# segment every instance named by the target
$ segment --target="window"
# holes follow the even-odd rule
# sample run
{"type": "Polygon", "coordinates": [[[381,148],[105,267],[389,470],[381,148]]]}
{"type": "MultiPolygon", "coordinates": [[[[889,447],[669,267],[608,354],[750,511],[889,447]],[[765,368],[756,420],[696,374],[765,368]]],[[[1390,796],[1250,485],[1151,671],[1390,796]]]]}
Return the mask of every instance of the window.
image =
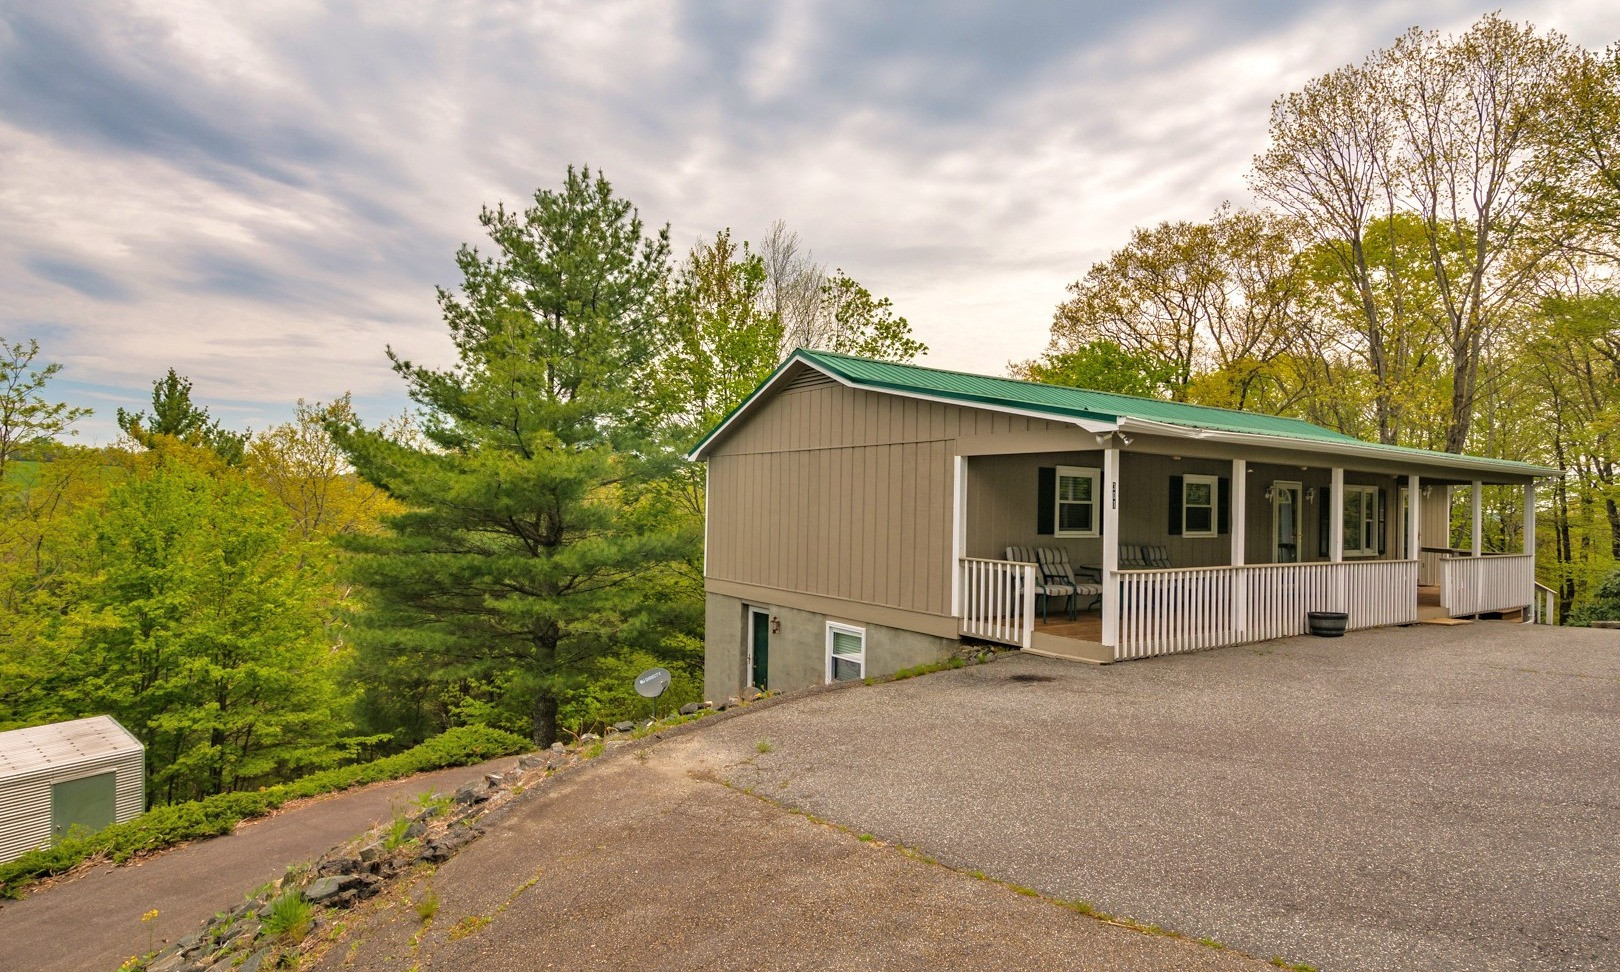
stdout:
{"type": "Polygon", "coordinates": [[[1098,537],[1097,499],[1100,471],[1095,468],[1058,466],[1056,472],[1055,509],[1054,513],[1055,537],[1098,537]]]}
{"type": "Polygon", "coordinates": [[[1217,524],[1216,511],[1219,478],[1214,476],[1186,475],[1183,479],[1182,511],[1183,515],[1182,535],[1186,537],[1217,537],[1217,524]]]}
{"type": "Polygon", "coordinates": [[[862,680],[865,676],[865,629],[829,622],[827,626],[827,646],[828,658],[827,677],[829,682],[862,680]]]}
{"type": "Polygon", "coordinates": [[[1379,491],[1376,487],[1347,485],[1344,489],[1343,513],[1344,525],[1343,545],[1345,556],[1376,556],[1378,552],[1378,521],[1379,491]]]}

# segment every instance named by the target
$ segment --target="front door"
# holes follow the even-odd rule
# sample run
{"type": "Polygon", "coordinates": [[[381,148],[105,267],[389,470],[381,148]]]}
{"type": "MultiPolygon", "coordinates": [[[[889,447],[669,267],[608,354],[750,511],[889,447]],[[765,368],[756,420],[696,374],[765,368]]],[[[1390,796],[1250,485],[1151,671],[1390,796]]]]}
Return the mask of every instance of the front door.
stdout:
{"type": "Polygon", "coordinates": [[[750,609],[749,655],[750,659],[749,671],[750,684],[762,691],[768,690],[768,667],[770,620],[768,612],[750,609]]]}
{"type": "Polygon", "coordinates": [[[60,841],[76,826],[89,831],[96,831],[113,823],[115,816],[115,774],[110,772],[86,778],[56,783],[51,786],[52,808],[52,843],[60,841]]]}
{"type": "Polygon", "coordinates": [[[1278,483],[1272,484],[1272,514],[1274,549],[1273,563],[1295,563],[1300,561],[1299,539],[1300,535],[1300,505],[1301,487],[1299,483],[1278,483]]]}

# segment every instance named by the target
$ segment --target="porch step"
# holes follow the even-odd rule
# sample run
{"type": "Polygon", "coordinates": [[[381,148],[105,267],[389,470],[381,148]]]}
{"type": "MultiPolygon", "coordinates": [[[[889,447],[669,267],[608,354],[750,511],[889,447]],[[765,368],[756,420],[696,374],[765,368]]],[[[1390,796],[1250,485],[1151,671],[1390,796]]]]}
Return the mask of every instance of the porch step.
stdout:
{"type": "Polygon", "coordinates": [[[1422,624],[1441,625],[1464,625],[1474,623],[1473,619],[1465,618],[1435,617],[1433,618],[1421,619],[1418,623],[1422,624]]]}

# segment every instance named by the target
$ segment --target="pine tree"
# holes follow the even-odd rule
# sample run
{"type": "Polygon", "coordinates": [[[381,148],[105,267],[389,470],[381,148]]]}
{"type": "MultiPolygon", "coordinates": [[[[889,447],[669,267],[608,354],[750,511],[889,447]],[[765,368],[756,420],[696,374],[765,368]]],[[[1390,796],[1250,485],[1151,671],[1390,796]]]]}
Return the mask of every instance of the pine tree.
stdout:
{"type": "Polygon", "coordinates": [[[440,290],[440,305],[459,357],[456,367],[440,371],[389,355],[422,413],[423,448],[350,424],[333,424],[332,433],[361,475],[403,503],[409,511],[386,518],[384,535],[345,537],[367,605],[356,621],[361,657],[380,673],[409,668],[439,690],[436,701],[417,683],[418,702],[448,705],[469,696],[524,715],[536,744],[547,745],[558,736],[558,703],[580,689],[598,661],[636,647],[655,647],[665,639],[656,623],[672,607],[657,596],[664,569],[695,542],[687,522],[665,515],[663,491],[650,487],[669,467],[651,433],[660,424],[649,385],[665,327],[658,303],[670,265],[667,229],[649,238],[636,211],[601,176],[570,168],[561,191],[539,191],[527,210],[485,209],[480,218],[496,248],[491,257],[465,246],[457,256],[463,280],[459,293],[440,290]]]}

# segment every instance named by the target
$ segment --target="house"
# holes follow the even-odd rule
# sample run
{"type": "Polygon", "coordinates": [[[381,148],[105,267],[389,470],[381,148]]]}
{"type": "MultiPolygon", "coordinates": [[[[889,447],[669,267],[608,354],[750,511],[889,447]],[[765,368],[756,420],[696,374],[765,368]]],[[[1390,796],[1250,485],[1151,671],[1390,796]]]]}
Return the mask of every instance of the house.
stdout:
{"type": "Polygon", "coordinates": [[[1534,577],[1534,483],[1559,471],[1531,464],[1368,443],[1300,420],[933,369],[800,349],[699,443],[690,457],[707,463],[706,692],[713,699],[734,695],[749,685],[776,690],[879,675],[943,658],[966,636],[1081,660],[1107,662],[1303,634],[1310,611],[1343,611],[1350,629],[1412,623],[1426,617],[1521,613],[1539,604],[1534,577]],[[1523,511],[1522,551],[1484,551],[1482,488],[1503,485],[1523,511]],[[1074,568],[1090,568],[1096,596],[1049,603],[1037,593],[1046,578],[1030,549],[1058,550],[1074,568]],[[1466,491],[1472,510],[1472,543],[1462,550],[1449,545],[1452,492],[1466,491]]]}
{"type": "Polygon", "coordinates": [[[48,847],[75,828],[93,830],[138,816],[144,809],[144,749],[141,743],[110,716],[97,717],[0,732],[0,863],[13,860],[28,851],[48,847]]]}

